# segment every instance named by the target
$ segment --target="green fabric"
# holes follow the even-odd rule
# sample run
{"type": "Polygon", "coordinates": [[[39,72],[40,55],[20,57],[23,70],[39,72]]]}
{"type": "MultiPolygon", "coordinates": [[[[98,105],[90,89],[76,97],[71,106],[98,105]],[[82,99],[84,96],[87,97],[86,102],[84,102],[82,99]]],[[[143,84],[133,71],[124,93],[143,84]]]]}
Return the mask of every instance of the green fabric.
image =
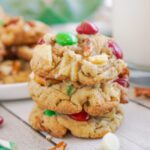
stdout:
{"type": "Polygon", "coordinates": [[[32,2],[31,4],[31,0],[0,0],[0,3],[2,7],[4,7],[5,10],[12,15],[19,15],[24,16],[27,20],[36,19],[43,21],[48,24],[54,24],[72,22],[81,22],[81,21],[91,17],[91,16],[97,9],[101,5],[103,0],[91,0],[93,1],[87,0],[32,0],[32,2]]]}

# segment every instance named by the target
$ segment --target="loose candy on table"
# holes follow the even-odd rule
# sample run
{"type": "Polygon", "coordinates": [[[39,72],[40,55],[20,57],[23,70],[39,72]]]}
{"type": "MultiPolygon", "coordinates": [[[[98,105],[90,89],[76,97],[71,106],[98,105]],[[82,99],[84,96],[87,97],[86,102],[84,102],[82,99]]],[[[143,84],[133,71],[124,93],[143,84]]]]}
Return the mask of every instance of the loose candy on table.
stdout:
{"type": "Polygon", "coordinates": [[[0,124],[1,126],[4,122],[3,116],[2,118],[0,115],[0,124]]]}
{"type": "Polygon", "coordinates": [[[57,115],[55,111],[49,110],[48,109],[44,111],[44,115],[51,117],[52,116],[56,116],[57,115]]]}
{"type": "Polygon", "coordinates": [[[119,150],[120,148],[120,143],[118,138],[115,134],[111,133],[107,133],[103,138],[101,144],[101,149],[99,150],[119,150]]]}
{"type": "Polygon", "coordinates": [[[82,111],[79,113],[69,115],[71,118],[77,121],[86,121],[90,119],[90,116],[84,111],[82,111]]]}
{"type": "Polygon", "coordinates": [[[69,33],[65,32],[67,33],[63,32],[62,33],[58,33],[56,36],[56,42],[60,45],[64,46],[67,45],[72,45],[77,43],[78,41],[77,37],[71,33],[69,33]]]}
{"type": "Polygon", "coordinates": [[[98,33],[99,30],[98,30],[97,26],[96,26],[92,23],[88,21],[85,21],[81,23],[76,29],[76,31],[80,34],[86,34],[91,35],[89,34],[94,34],[98,33]]]}
{"type": "Polygon", "coordinates": [[[15,150],[16,148],[16,144],[14,142],[2,140],[0,138],[0,150],[15,150]]]}
{"type": "Polygon", "coordinates": [[[118,44],[111,40],[109,41],[108,42],[108,48],[110,48],[111,49],[113,54],[115,55],[117,59],[122,59],[123,58],[123,54],[121,48],[117,45],[118,44]]]}

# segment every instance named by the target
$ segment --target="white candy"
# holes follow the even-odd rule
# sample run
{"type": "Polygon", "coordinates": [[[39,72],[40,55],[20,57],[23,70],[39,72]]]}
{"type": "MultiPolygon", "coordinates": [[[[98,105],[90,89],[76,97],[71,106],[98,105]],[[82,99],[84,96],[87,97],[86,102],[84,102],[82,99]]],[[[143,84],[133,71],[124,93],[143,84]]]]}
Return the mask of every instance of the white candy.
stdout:
{"type": "Polygon", "coordinates": [[[119,150],[120,148],[120,144],[119,140],[116,135],[112,133],[109,133],[105,135],[102,140],[101,145],[101,149],[99,150],[119,150]]]}

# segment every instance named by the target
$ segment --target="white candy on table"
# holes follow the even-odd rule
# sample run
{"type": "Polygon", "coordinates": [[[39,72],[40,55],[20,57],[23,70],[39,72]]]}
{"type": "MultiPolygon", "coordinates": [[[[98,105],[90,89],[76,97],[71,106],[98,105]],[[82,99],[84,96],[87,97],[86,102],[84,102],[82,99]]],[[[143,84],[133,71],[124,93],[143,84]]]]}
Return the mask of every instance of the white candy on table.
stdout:
{"type": "Polygon", "coordinates": [[[105,135],[102,140],[101,145],[101,149],[99,150],[119,150],[120,148],[120,143],[118,138],[115,134],[111,133],[109,133],[105,135]]]}

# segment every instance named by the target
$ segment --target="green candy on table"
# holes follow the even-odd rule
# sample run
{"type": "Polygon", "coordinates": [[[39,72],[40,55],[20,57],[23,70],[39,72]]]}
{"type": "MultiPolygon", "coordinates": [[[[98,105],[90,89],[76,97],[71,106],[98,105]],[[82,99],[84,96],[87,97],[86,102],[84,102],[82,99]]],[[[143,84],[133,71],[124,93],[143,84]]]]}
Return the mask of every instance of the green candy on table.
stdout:
{"type": "Polygon", "coordinates": [[[44,111],[44,115],[51,117],[49,116],[56,116],[57,115],[55,111],[49,110],[48,109],[44,111]]]}
{"type": "Polygon", "coordinates": [[[56,36],[56,41],[58,44],[63,46],[68,45],[72,45],[77,43],[78,41],[77,37],[71,33],[63,32],[62,33],[58,33],[56,36]]]}

